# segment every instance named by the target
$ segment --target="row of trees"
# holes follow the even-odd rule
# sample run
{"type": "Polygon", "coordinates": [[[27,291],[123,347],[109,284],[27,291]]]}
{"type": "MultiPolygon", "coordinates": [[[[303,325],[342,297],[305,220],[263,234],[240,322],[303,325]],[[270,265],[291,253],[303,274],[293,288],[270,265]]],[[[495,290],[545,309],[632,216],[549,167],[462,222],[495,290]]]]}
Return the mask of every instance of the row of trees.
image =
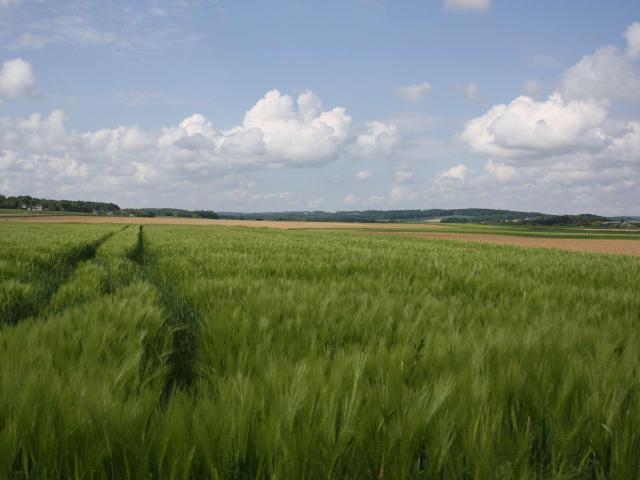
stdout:
{"type": "Polygon", "coordinates": [[[204,218],[215,219],[219,218],[218,214],[214,211],[204,210],[190,211],[190,210],[166,208],[143,208],[139,209],[127,209],[121,210],[120,214],[127,215],[132,215],[140,217],[169,217],[192,218],[204,218]]]}
{"type": "Polygon", "coordinates": [[[145,217],[168,216],[190,218],[204,218],[215,219],[220,218],[216,212],[208,210],[201,210],[193,211],[180,209],[162,208],[122,209],[117,205],[112,203],[70,200],[56,200],[44,199],[28,196],[8,196],[0,195],[0,209],[29,209],[40,206],[44,210],[66,212],[91,213],[122,215],[127,216],[132,215],[140,217],[145,217]]]}
{"type": "Polygon", "coordinates": [[[546,215],[541,213],[491,209],[441,209],[419,210],[392,210],[340,211],[336,212],[314,211],[271,212],[253,213],[227,213],[221,214],[208,210],[189,210],[166,208],[121,209],[118,205],[111,203],[71,200],[58,200],[42,199],[29,196],[6,196],[0,195],[0,208],[11,209],[32,208],[40,205],[44,210],[86,213],[110,213],[118,215],[133,215],[143,217],[168,216],[190,218],[207,218],[211,219],[224,218],[263,220],[287,220],[364,222],[383,222],[390,221],[423,220],[439,218],[449,223],[499,223],[515,221],[522,224],[547,226],[562,225],[590,225],[594,223],[606,221],[605,217],[587,214],[575,215],[546,215]]]}
{"type": "Polygon", "coordinates": [[[536,218],[527,220],[522,223],[529,225],[550,226],[601,226],[603,222],[607,222],[608,218],[591,214],[579,214],[577,215],[560,215],[541,218],[536,218]]]}
{"type": "Polygon", "coordinates": [[[102,212],[116,212],[120,210],[119,206],[113,203],[69,200],[58,200],[42,199],[29,196],[12,196],[6,197],[0,194],[0,208],[13,209],[32,208],[38,206],[42,206],[42,208],[51,211],[77,212],[82,213],[91,213],[95,211],[102,212]]]}
{"type": "Polygon", "coordinates": [[[223,213],[223,218],[275,220],[328,221],[363,222],[385,222],[392,221],[425,220],[437,218],[447,219],[452,218],[458,223],[483,221],[495,223],[499,223],[503,221],[546,216],[537,212],[524,212],[505,210],[469,208],[467,209],[390,210],[340,211],[336,212],[314,211],[273,212],[251,213],[223,213]]]}

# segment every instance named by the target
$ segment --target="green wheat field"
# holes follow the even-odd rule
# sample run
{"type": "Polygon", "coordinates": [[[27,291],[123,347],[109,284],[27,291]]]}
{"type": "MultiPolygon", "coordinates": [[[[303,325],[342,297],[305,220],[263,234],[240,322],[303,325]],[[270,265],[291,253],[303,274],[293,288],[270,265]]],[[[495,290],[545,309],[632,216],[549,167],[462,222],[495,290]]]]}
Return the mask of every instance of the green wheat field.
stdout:
{"type": "Polygon", "coordinates": [[[367,478],[384,479],[640,479],[640,261],[633,257],[562,252],[395,236],[371,236],[350,232],[144,225],[0,224],[0,479],[72,479],[316,479],[367,478]]]}

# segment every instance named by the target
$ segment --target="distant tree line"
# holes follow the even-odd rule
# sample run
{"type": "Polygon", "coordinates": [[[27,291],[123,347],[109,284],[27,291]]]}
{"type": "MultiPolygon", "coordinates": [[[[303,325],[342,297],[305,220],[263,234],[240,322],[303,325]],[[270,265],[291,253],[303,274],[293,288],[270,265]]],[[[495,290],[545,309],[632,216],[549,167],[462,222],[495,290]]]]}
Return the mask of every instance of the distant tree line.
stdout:
{"type": "Polygon", "coordinates": [[[191,218],[202,218],[215,219],[219,218],[218,214],[214,211],[204,210],[190,211],[190,210],[167,208],[143,208],[141,209],[122,209],[120,213],[123,215],[132,215],[140,217],[168,217],[191,218]]]}
{"type": "Polygon", "coordinates": [[[181,209],[167,208],[160,208],[122,209],[117,205],[113,203],[69,200],[57,200],[45,199],[28,196],[8,196],[0,195],[0,209],[31,209],[40,206],[44,210],[51,211],[104,214],[123,216],[153,217],[160,216],[168,217],[201,218],[215,219],[220,218],[216,212],[208,210],[199,210],[193,211],[181,209]]]}
{"type": "Polygon", "coordinates": [[[85,201],[67,200],[54,200],[37,198],[29,196],[12,196],[6,197],[0,194],[0,208],[11,209],[33,208],[39,206],[46,210],[53,211],[76,212],[80,213],[105,212],[116,212],[121,209],[118,205],[111,203],[85,201]]]}
{"type": "Polygon", "coordinates": [[[553,226],[601,226],[603,222],[607,222],[608,218],[591,214],[579,214],[575,215],[560,215],[529,219],[521,222],[528,225],[553,226]]]}
{"type": "Polygon", "coordinates": [[[436,219],[446,223],[476,223],[499,224],[503,223],[514,224],[548,226],[599,226],[611,219],[591,214],[567,215],[550,215],[537,212],[527,212],[507,210],[474,208],[458,209],[435,209],[340,211],[335,212],[313,211],[258,212],[250,213],[228,212],[217,212],[209,210],[190,210],[170,208],[157,208],[123,209],[113,203],[67,200],[58,200],[42,199],[29,196],[6,196],[0,195],[0,208],[11,209],[32,208],[40,205],[43,210],[145,217],[175,217],[188,218],[266,220],[333,222],[359,222],[363,223],[425,221],[436,219]]]}
{"type": "Polygon", "coordinates": [[[445,221],[452,219],[454,223],[486,221],[496,223],[508,220],[522,219],[534,217],[542,217],[546,214],[535,212],[524,212],[505,210],[470,208],[468,209],[391,210],[339,211],[335,212],[315,211],[269,212],[246,213],[226,212],[220,213],[221,218],[256,220],[282,220],[315,221],[364,222],[416,221],[438,219],[445,221]]]}

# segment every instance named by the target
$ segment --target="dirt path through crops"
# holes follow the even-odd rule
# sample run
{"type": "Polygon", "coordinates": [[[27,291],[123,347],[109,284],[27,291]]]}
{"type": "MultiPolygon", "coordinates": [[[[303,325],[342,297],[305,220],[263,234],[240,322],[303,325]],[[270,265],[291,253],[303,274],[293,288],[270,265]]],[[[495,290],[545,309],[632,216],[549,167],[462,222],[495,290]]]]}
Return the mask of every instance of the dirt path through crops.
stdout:
{"type": "Polygon", "coordinates": [[[399,235],[437,239],[473,242],[488,243],[502,245],[508,245],[524,247],[551,248],[570,251],[583,252],[619,254],[634,256],[640,256],[640,240],[592,239],[543,238],[537,237],[525,237],[501,235],[483,234],[450,233],[444,232],[440,233],[420,232],[367,232],[366,235],[399,235]]]}

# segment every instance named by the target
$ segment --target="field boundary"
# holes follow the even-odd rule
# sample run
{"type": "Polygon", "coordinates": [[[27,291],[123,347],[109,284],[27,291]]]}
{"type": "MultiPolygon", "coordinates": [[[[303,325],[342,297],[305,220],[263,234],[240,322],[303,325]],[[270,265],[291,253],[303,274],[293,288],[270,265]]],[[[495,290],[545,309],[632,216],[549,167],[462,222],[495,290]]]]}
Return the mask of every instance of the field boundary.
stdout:
{"type": "Polygon", "coordinates": [[[283,220],[256,220],[185,218],[175,217],[129,217],[107,216],[76,216],[72,215],[64,216],[46,216],[0,217],[0,221],[11,222],[77,223],[104,224],[169,225],[200,225],[236,227],[266,228],[288,230],[313,229],[330,229],[349,230],[360,229],[364,230],[385,228],[390,229],[422,229],[445,230],[453,228],[449,225],[433,223],[420,223],[378,222],[374,223],[344,222],[291,221],[283,220]]]}
{"type": "Polygon", "coordinates": [[[362,232],[363,235],[386,236],[399,236],[440,240],[451,240],[461,242],[469,242],[520,247],[525,248],[542,248],[576,252],[625,255],[635,257],[640,256],[640,241],[625,239],[596,239],[588,238],[584,239],[531,237],[527,236],[504,235],[476,233],[428,232],[387,232],[362,232]]]}

